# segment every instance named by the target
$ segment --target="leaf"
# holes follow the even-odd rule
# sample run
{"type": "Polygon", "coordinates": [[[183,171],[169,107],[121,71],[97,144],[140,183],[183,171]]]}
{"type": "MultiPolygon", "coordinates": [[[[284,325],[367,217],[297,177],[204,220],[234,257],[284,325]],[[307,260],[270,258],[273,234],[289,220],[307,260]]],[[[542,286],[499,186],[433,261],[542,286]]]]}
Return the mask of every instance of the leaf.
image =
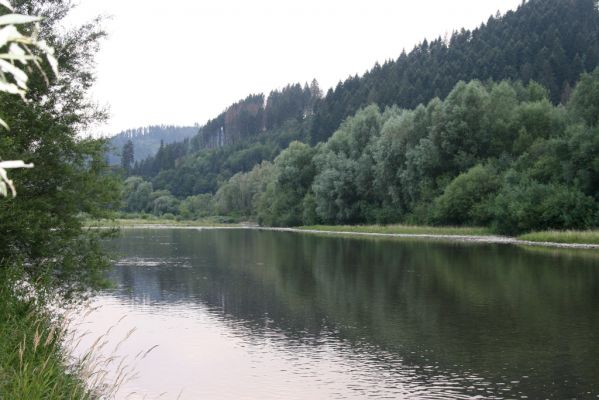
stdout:
{"type": "Polygon", "coordinates": [[[29,61],[40,60],[39,57],[38,57],[31,55],[20,56],[18,55],[7,53],[0,53],[0,59],[15,61],[18,61],[23,63],[27,63],[29,61]]]}
{"type": "Polygon", "coordinates": [[[0,0],[0,5],[4,6],[6,8],[11,11],[15,11],[14,10],[12,6],[8,0],[0,0]]]}
{"type": "Polygon", "coordinates": [[[37,42],[36,41],[35,46],[36,46],[46,54],[46,57],[56,77],[57,76],[58,78],[58,63],[55,57],[54,56],[54,50],[52,47],[48,46],[46,42],[43,40],[41,40],[37,42]]]}
{"type": "Polygon", "coordinates": [[[0,167],[0,182],[2,186],[0,189],[0,191],[5,197],[7,194],[7,186],[11,191],[14,198],[16,196],[16,192],[13,181],[12,181],[8,178],[6,170],[0,167]]]}
{"type": "Polygon", "coordinates": [[[4,120],[0,118],[0,126],[4,127],[7,131],[10,130],[10,129],[8,125],[4,120]]]}
{"type": "Polygon", "coordinates": [[[9,52],[7,53],[16,57],[16,59],[25,59],[27,56],[26,52],[16,43],[11,43],[9,47],[9,52]]]}
{"type": "Polygon", "coordinates": [[[58,68],[58,62],[54,56],[52,54],[48,53],[46,56],[47,59],[56,77],[60,76],[59,75],[58,68]]]}
{"type": "Polygon", "coordinates": [[[7,14],[0,17],[0,25],[6,25],[27,24],[40,21],[43,19],[41,17],[37,17],[24,15],[20,14],[7,14]]]}
{"type": "Polygon", "coordinates": [[[4,47],[7,43],[17,40],[18,40],[24,37],[21,33],[19,33],[15,26],[11,25],[10,25],[0,29],[0,47],[4,47]]]}
{"type": "Polygon", "coordinates": [[[12,64],[4,60],[0,59],[0,70],[7,73],[12,74],[18,86],[22,89],[27,90],[27,85],[28,77],[26,73],[19,68],[12,64]]]}
{"type": "Polygon", "coordinates": [[[28,164],[21,160],[13,160],[9,161],[0,161],[0,169],[8,169],[27,168],[32,168],[35,166],[31,163],[28,164]]]}
{"type": "Polygon", "coordinates": [[[17,85],[0,80],[0,91],[12,94],[17,94],[23,96],[25,95],[25,92],[18,87],[17,85]]]}
{"type": "Polygon", "coordinates": [[[7,0],[0,0],[0,4],[11,11],[13,11],[14,10],[11,5],[9,1],[7,0]]]}

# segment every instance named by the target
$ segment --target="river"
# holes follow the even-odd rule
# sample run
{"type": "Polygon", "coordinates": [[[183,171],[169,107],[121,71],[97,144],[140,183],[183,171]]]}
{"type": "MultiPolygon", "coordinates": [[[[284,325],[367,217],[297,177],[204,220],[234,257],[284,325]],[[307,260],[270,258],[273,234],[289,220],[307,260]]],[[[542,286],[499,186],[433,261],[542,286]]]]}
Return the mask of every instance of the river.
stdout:
{"type": "MultiPolygon", "coordinates": [[[[119,388],[118,398],[205,399],[373,399],[550,398],[599,398],[599,251],[531,249],[508,245],[411,240],[336,237],[287,232],[274,232],[243,229],[128,229],[106,245],[118,259],[109,275],[115,286],[93,298],[94,310],[75,329],[88,333],[80,343],[86,347],[107,330],[108,344],[96,352],[117,356],[128,377],[119,388]]],[[[107,366],[113,374],[119,369],[119,360],[107,366]]]]}

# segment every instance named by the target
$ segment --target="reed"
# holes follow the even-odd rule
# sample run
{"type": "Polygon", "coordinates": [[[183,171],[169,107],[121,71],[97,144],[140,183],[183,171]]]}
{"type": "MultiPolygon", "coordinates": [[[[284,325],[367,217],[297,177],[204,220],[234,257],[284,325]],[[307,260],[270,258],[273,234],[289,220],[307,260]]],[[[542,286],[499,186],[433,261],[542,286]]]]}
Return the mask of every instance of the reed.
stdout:
{"type": "MultiPolygon", "coordinates": [[[[31,287],[6,273],[0,273],[0,399],[28,400],[89,399],[113,399],[125,383],[135,378],[135,368],[137,362],[144,359],[156,346],[141,352],[132,359],[118,356],[119,347],[133,334],[134,330],[130,330],[121,341],[116,342],[112,351],[106,351],[107,347],[112,345],[109,336],[113,328],[121,322],[122,318],[76,357],[75,350],[89,333],[73,328],[76,313],[81,314],[81,306],[60,312],[55,308],[50,307],[37,296],[31,296],[31,287]]],[[[95,311],[88,307],[84,314],[95,311]]]]}
{"type": "Polygon", "coordinates": [[[68,357],[62,346],[65,331],[63,326],[39,302],[16,293],[14,282],[2,273],[0,283],[0,398],[20,400],[39,399],[90,399],[98,397],[96,393],[88,389],[76,366],[70,366],[68,357]]]}

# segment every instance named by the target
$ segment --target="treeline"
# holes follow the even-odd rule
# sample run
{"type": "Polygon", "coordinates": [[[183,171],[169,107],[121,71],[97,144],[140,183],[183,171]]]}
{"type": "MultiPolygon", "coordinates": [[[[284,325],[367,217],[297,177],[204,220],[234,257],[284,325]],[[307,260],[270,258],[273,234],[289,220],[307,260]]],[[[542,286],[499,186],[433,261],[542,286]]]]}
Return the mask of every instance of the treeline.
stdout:
{"type": "Polygon", "coordinates": [[[215,193],[221,183],[237,173],[251,170],[256,165],[266,160],[271,161],[294,140],[306,141],[310,122],[306,119],[301,120],[293,118],[278,126],[255,137],[246,138],[234,144],[208,149],[195,153],[189,154],[190,141],[179,142],[174,144],[161,146],[156,155],[138,163],[132,170],[130,175],[143,177],[146,181],[151,181],[154,187],[160,190],[168,190],[177,197],[181,198],[196,194],[209,193],[215,193]]]}
{"type": "Polygon", "coordinates": [[[351,77],[327,92],[326,96],[316,105],[315,116],[311,134],[312,144],[326,140],[346,117],[354,115],[358,109],[374,103],[382,107],[397,105],[402,108],[415,108],[418,104],[427,102],[435,97],[444,98],[459,81],[482,80],[520,80],[526,83],[532,80],[541,84],[549,90],[549,98],[555,104],[567,101],[574,83],[582,72],[591,71],[599,64],[599,17],[595,0],[527,0],[515,11],[489,18],[488,22],[471,31],[463,29],[447,38],[439,38],[430,42],[425,40],[408,53],[403,52],[397,60],[377,65],[361,77],[351,77]]]}
{"type": "Polygon", "coordinates": [[[109,145],[110,150],[107,154],[108,163],[112,165],[117,165],[121,163],[121,159],[122,151],[127,142],[131,141],[133,145],[133,161],[140,161],[156,154],[161,145],[183,141],[197,134],[199,127],[183,127],[168,125],[158,125],[126,130],[110,138],[109,145]]]}
{"type": "Polygon", "coordinates": [[[131,173],[151,182],[157,190],[168,190],[179,198],[204,193],[215,193],[220,184],[239,172],[245,172],[264,161],[271,161],[293,140],[314,144],[326,141],[345,119],[371,103],[383,108],[396,106],[410,110],[435,98],[445,99],[457,82],[477,80],[537,82],[547,88],[549,101],[553,104],[567,104],[575,82],[583,71],[592,71],[599,63],[599,14],[594,0],[529,0],[516,10],[490,18],[487,23],[472,31],[462,30],[447,38],[421,42],[409,53],[404,53],[396,60],[377,65],[361,77],[351,77],[323,96],[316,81],[309,85],[293,84],[267,95],[253,95],[233,105],[200,128],[199,134],[188,141],[164,146],[157,155],[139,163],[131,173]]]}
{"type": "MultiPolygon", "coordinates": [[[[499,83],[459,82],[444,101],[437,98],[412,110],[389,107],[381,110],[376,105],[368,106],[344,121],[329,140],[313,147],[295,140],[272,163],[263,162],[246,173],[239,173],[221,184],[215,195],[187,199],[179,204],[203,214],[225,214],[257,219],[261,224],[280,226],[322,223],[347,224],[404,222],[448,225],[481,225],[493,227],[497,232],[512,234],[535,229],[584,229],[599,225],[599,69],[591,74],[584,74],[565,106],[552,104],[549,91],[537,83],[522,84],[505,81],[499,83]]],[[[160,213],[165,199],[154,198],[154,212],[160,213]]]]}
{"type": "Polygon", "coordinates": [[[215,119],[209,121],[202,127],[192,143],[192,152],[207,148],[211,149],[234,144],[265,131],[269,131],[279,128],[288,121],[293,120],[300,121],[313,114],[316,102],[321,98],[322,94],[317,81],[313,80],[310,85],[306,84],[302,85],[298,84],[289,85],[280,90],[273,90],[266,99],[263,94],[251,95],[229,107],[215,119]]]}

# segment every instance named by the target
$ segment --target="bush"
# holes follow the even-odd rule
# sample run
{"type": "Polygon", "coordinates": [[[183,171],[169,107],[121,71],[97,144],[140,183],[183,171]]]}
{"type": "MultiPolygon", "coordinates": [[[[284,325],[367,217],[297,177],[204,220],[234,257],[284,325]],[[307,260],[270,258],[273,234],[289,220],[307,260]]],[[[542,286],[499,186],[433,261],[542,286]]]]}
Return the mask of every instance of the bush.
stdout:
{"type": "Polygon", "coordinates": [[[499,193],[494,203],[494,216],[493,225],[495,230],[504,234],[516,234],[533,230],[566,229],[587,229],[596,225],[598,221],[599,209],[597,201],[574,188],[558,184],[542,184],[527,178],[515,178],[512,172],[506,179],[506,183],[499,193]]]}
{"type": "Polygon", "coordinates": [[[483,225],[488,223],[492,217],[489,205],[499,188],[499,182],[497,176],[497,170],[493,167],[488,165],[486,166],[480,164],[473,167],[466,172],[461,174],[448,184],[442,195],[435,200],[433,209],[432,222],[439,224],[452,225],[483,225]]]}

